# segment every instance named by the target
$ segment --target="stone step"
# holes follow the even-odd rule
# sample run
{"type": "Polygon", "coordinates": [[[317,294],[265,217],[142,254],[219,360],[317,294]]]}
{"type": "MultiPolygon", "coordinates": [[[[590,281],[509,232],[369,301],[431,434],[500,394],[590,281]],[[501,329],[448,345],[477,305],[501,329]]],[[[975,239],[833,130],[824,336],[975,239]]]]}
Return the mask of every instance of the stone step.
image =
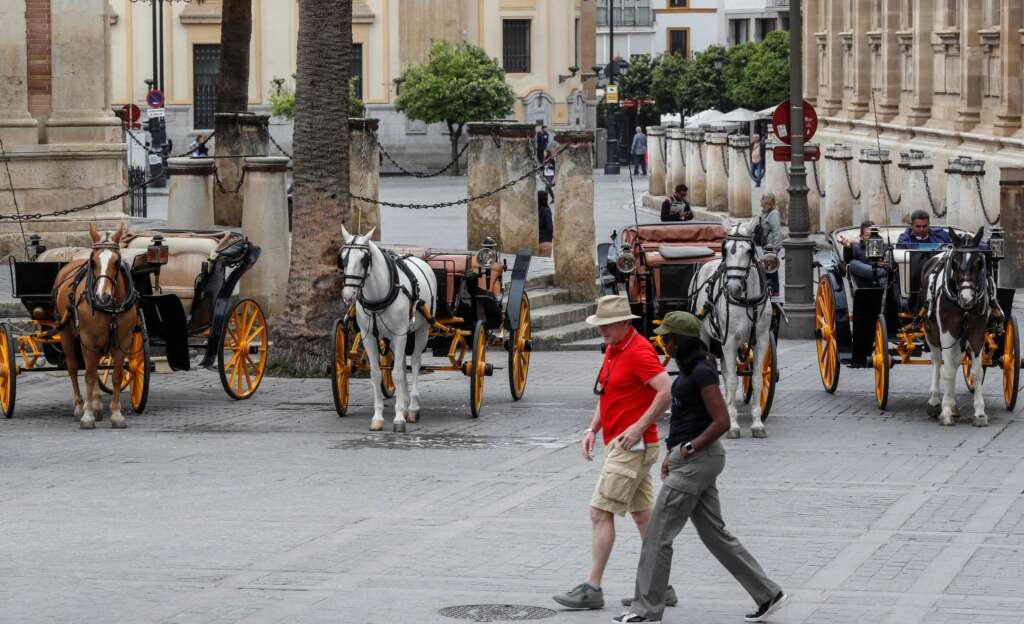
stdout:
{"type": "Polygon", "coordinates": [[[541,331],[582,321],[594,311],[596,305],[592,303],[569,303],[565,304],[559,304],[532,309],[532,325],[534,333],[541,331]]]}
{"type": "Polygon", "coordinates": [[[535,311],[545,307],[560,304],[573,303],[573,298],[569,292],[563,289],[551,287],[535,288],[528,291],[530,301],[531,309],[535,311]]]}
{"type": "Polygon", "coordinates": [[[0,318],[7,319],[25,319],[29,317],[28,311],[20,301],[15,300],[13,301],[4,301],[0,302],[0,318]]]}
{"type": "Polygon", "coordinates": [[[533,332],[531,339],[532,349],[536,351],[569,350],[567,344],[590,339],[598,336],[597,328],[580,321],[578,322],[533,332]]]}
{"type": "Polygon", "coordinates": [[[599,351],[604,343],[604,339],[599,336],[598,337],[585,339],[567,343],[561,345],[562,350],[597,350],[599,351]]]}

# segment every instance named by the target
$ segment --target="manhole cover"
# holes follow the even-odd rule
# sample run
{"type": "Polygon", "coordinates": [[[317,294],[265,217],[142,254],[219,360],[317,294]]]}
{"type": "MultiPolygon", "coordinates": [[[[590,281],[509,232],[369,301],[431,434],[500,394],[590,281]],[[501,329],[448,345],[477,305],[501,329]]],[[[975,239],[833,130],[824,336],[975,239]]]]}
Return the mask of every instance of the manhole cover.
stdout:
{"type": "Polygon", "coordinates": [[[523,605],[482,604],[480,605],[466,605],[443,608],[438,612],[443,616],[477,622],[488,622],[511,621],[534,620],[543,619],[555,616],[557,612],[552,609],[523,605]]]}

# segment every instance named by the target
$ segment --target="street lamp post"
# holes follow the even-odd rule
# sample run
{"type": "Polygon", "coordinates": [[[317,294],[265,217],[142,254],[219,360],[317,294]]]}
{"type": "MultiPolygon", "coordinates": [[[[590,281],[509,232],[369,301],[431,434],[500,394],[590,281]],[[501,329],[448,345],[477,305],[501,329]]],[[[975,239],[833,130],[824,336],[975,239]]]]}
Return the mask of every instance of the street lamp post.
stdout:
{"type": "MultiPolygon", "coordinates": [[[[606,95],[605,104],[606,150],[606,161],[604,171],[606,175],[620,175],[618,136],[618,105],[609,103],[606,95]]],[[[615,85],[616,64],[614,60],[614,0],[608,0],[609,48],[608,62],[605,67],[605,71],[608,85],[615,85]]]]}
{"type": "Polygon", "coordinates": [[[812,266],[815,244],[809,237],[809,214],[807,198],[806,169],[804,163],[803,93],[802,78],[803,61],[802,44],[802,0],[790,0],[790,90],[791,160],[789,195],[789,237],[783,243],[786,264],[785,278],[786,310],[789,323],[782,328],[783,336],[789,338],[813,338],[815,330],[813,272],[812,266]]]}

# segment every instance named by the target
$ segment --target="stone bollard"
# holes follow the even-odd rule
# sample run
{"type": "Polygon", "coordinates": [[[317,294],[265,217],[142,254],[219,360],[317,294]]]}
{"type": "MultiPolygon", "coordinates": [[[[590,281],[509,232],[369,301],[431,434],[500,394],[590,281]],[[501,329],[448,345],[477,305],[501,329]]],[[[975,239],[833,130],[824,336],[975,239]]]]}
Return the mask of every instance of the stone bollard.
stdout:
{"type": "Polygon", "coordinates": [[[1000,188],[1000,200],[1001,226],[1005,229],[1006,245],[1006,256],[1000,267],[1000,286],[1011,288],[1024,288],[1024,168],[1015,168],[1003,167],[1001,171],[1000,188]]]}
{"type": "Polygon", "coordinates": [[[665,128],[658,126],[650,126],[648,130],[647,170],[649,177],[649,194],[653,196],[660,196],[664,194],[666,174],[666,157],[665,153],[666,133],[665,128]]]}
{"type": "Polygon", "coordinates": [[[245,164],[245,178],[243,186],[242,234],[261,247],[260,260],[241,278],[240,293],[256,300],[271,319],[278,317],[285,308],[290,260],[286,184],[287,167],[289,159],[285,157],[247,157],[245,164]]]}
{"type": "Polygon", "coordinates": [[[961,160],[969,157],[960,157],[948,159],[945,171],[946,177],[946,189],[942,214],[937,213],[944,224],[959,226],[962,222],[960,206],[961,202],[960,194],[962,185],[961,175],[962,171],[962,165],[961,160]]]}
{"type": "Polygon", "coordinates": [[[168,162],[167,172],[170,179],[168,203],[167,227],[172,228],[190,230],[209,230],[215,228],[214,211],[214,159],[204,158],[170,158],[168,162]]]}
{"type": "Polygon", "coordinates": [[[689,200],[692,206],[707,206],[706,188],[707,174],[707,168],[704,155],[704,133],[700,130],[684,130],[685,141],[684,145],[685,153],[685,160],[691,165],[686,168],[686,181],[689,191],[689,200]]]}
{"type": "Polygon", "coordinates": [[[917,210],[924,210],[935,218],[935,209],[939,207],[935,203],[935,199],[932,195],[931,186],[928,176],[934,165],[931,156],[920,150],[912,150],[905,152],[901,152],[899,167],[903,172],[903,182],[901,190],[901,223],[910,223],[909,215],[917,210]]]}
{"type": "Polygon", "coordinates": [[[889,156],[889,150],[868,148],[861,150],[860,166],[861,192],[861,214],[862,218],[871,220],[880,225],[901,223],[899,219],[894,221],[890,219],[891,204],[883,186],[882,167],[887,167],[891,162],[889,156]]]}
{"type": "Polygon", "coordinates": [[[594,139],[593,133],[588,131],[560,131],[555,133],[555,141],[559,149],[566,148],[560,156],[555,189],[554,237],[553,246],[556,287],[566,289],[577,297],[589,299],[597,295],[597,276],[594,252],[596,248],[594,209],[593,159],[592,154],[594,139]]]}
{"type": "MultiPolygon", "coordinates": [[[[501,143],[497,133],[499,123],[469,123],[467,127],[469,137],[467,179],[468,197],[474,197],[497,187],[503,175],[501,143]]],[[[467,241],[470,249],[478,249],[489,235],[495,240],[499,248],[503,248],[501,243],[500,220],[501,193],[469,202],[467,218],[467,241]]]]}
{"type": "Polygon", "coordinates": [[[841,144],[834,144],[826,147],[824,152],[825,166],[825,232],[830,233],[836,229],[854,225],[853,214],[853,205],[855,199],[851,193],[850,186],[847,182],[847,174],[853,157],[851,147],[841,144]]]}
{"type": "Polygon", "coordinates": [[[728,148],[728,202],[729,216],[737,218],[748,218],[752,216],[752,175],[750,171],[750,164],[749,154],[751,143],[750,137],[745,135],[730,135],[727,140],[728,148]]]}
{"type": "Polygon", "coordinates": [[[669,195],[673,193],[677,185],[686,184],[686,170],[684,133],[683,128],[669,127],[666,134],[667,158],[665,188],[665,194],[669,195]]]}
{"type": "MultiPolygon", "coordinates": [[[[534,125],[525,123],[504,123],[499,126],[498,133],[502,140],[501,149],[502,185],[522,177],[527,176],[501,193],[500,205],[498,249],[505,253],[515,253],[521,250],[529,250],[536,255],[539,250],[539,223],[537,206],[536,175],[529,173],[537,167],[536,154],[531,144],[534,137],[534,125]]],[[[492,180],[490,187],[494,189],[496,180],[492,180]]]]}
{"type": "Polygon", "coordinates": [[[726,154],[727,146],[727,134],[723,132],[708,132],[704,138],[707,145],[706,162],[708,172],[707,177],[707,199],[706,206],[708,210],[714,211],[727,212],[729,208],[728,185],[728,175],[726,154]]]}
{"type": "Polygon", "coordinates": [[[214,114],[216,137],[214,141],[215,156],[218,157],[217,168],[219,183],[215,188],[214,197],[215,221],[218,225],[237,227],[241,225],[242,217],[241,177],[244,165],[243,158],[234,157],[241,155],[267,155],[269,148],[269,115],[260,115],[249,112],[233,113],[219,113],[214,114]]]}
{"type": "Polygon", "coordinates": [[[767,140],[765,158],[765,171],[764,192],[773,194],[776,199],[776,209],[779,213],[782,224],[788,224],[789,186],[789,178],[787,172],[788,162],[775,162],[774,157],[774,148],[783,144],[772,134],[767,140]]]}
{"type": "Polygon", "coordinates": [[[958,226],[972,233],[982,226],[990,227],[998,222],[998,211],[984,202],[983,181],[985,174],[985,161],[962,156],[959,159],[959,214],[958,221],[949,221],[950,225],[958,226]]]}
{"type": "Polygon", "coordinates": [[[380,158],[376,139],[379,121],[374,119],[349,118],[350,141],[349,146],[349,167],[350,193],[373,200],[369,202],[352,199],[350,215],[345,225],[349,232],[363,234],[374,228],[373,240],[377,241],[381,240],[380,206],[374,202],[379,199],[380,158]]]}

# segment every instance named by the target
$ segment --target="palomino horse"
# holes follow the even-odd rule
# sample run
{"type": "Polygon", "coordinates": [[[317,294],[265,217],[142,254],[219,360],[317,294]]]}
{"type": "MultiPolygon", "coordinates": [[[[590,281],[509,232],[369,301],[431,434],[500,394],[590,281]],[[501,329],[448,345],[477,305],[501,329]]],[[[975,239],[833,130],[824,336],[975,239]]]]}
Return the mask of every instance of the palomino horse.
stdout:
{"type": "Polygon", "coordinates": [[[418,383],[422,354],[426,346],[430,324],[418,308],[424,303],[432,316],[436,309],[437,283],[433,271],[425,261],[414,257],[399,257],[381,249],[371,241],[373,230],[363,236],[353,236],[342,226],[344,244],[339,253],[344,276],[343,302],[345,306],[356,305],[356,318],[362,337],[363,346],[370,362],[374,391],[374,411],[370,427],[371,431],[383,430],[384,395],[382,390],[379,345],[381,340],[388,340],[393,356],[393,373],[397,394],[393,432],[406,432],[406,422],[418,422],[420,409],[418,383]],[[411,380],[406,380],[406,355],[411,359],[411,380]],[[409,338],[414,342],[407,348],[409,338]]]}
{"type": "Polygon", "coordinates": [[[131,347],[133,333],[142,325],[137,296],[128,266],[121,259],[120,241],[124,233],[124,225],[119,226],[114,234],[101,237],[94,225],[90,225],[90,233],[93,243],[90,259],[73,261],[62,267],[55,281],[55,311],[58,319],[62,345],[74,394],[74,411],[82,429],[93,429],[102,407],[98,382],[98,363],[104,355],[110,354],[113,370],[111,409],[111,427],[124,428],[127,424],[121,412],[120,397],[125,359],[131,347]],[[85,370],[86,398],[82,401],[77,374],[81,364],[78,360],[78,345],[84,358],[85,370]]]}
{"type": "Polygon", "coordinates": [[[722,258],[705,263],[691,281],[689,293],[694,313],[702,318],[701,338],[710,346],[712,339],[722,346],[722,373],[726,384],[725,400],[730,419],[729,439],[741,437],[735,396],[738,384],[737,358],[741,348],[745,343],[751,346],[754,354],[751,379],[753,400],[751,404],[752,424],[751,433],[754,438],[768,437],[762,420],[761,395],[763,363],[769,348],[772,312],[765,272],[758,248],[761,235],[758,219],[735,223],[726,218],[723,222],[728,234],[722,246],[722,258]]]}
{"type": "Polygon", "coordinates": [[[929,259],[922,271],[921,287],[924,298],[922,305],[927,307],[926,338],[931,354],[933,371],[928,408],[929,415],[939,417],[941,425],[953,425],[956,413],[955,396],[956,372],[961,363],[963,350],[967,349],[971,362],[971,374],[974,386],[974,425],[980,427],[988,425],[982,388],[983,376],[982,356],[985,344],[985,336],[991,314],[994,289],[987,254],[979,248],[985,229],[980,227],[973,239],[963,241],[957,234],[952,236],[953,248],[938,254],[929,259]],[[940,405],[940,371],[943,383],[940,405]]]}

